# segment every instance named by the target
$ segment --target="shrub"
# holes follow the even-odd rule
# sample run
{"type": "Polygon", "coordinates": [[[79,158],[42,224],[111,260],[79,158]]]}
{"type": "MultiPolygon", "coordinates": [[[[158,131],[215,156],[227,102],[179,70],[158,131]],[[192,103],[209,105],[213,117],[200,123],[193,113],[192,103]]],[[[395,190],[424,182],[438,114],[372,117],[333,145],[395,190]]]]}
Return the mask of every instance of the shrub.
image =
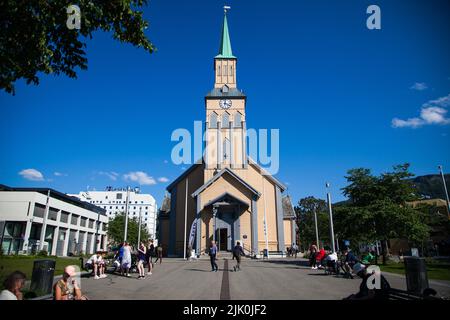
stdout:
{"type": "Polygon", "coordinates": [[[48,256],[48,252],[46,250],[42,250],[40,251],[39,251],[37,255],[40,256],[44,256],[44,257],[48,256]]]}

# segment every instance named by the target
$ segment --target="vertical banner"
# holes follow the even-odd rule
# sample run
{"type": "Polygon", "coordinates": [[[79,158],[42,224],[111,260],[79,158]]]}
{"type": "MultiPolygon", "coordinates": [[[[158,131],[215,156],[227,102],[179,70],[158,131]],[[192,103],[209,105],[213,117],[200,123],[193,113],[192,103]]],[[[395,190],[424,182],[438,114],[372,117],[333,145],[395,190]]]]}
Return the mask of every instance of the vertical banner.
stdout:
{"type": "Polygon", "coordinates": [[[193,248],[193,245],[196,234],[197,223],[197,219],[198,218],[194,219],[192,224],[191,227],[189,237],[189,244],[188,244],[190,248],[193,248]]]}

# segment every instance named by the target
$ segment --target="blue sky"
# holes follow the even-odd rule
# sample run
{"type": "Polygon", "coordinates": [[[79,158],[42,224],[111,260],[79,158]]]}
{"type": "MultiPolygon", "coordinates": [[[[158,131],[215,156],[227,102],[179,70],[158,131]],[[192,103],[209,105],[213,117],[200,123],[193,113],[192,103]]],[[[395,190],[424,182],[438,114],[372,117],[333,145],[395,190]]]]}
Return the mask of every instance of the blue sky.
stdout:
{"type": "MultiPolygon", "coordinates": [[[[436,173],[439,163],[450,173],[449,113],[450,73],[450,13],[448,1],[291,1],[244,1],[230,0],[231,10],[228,18],[234,55],[238,57],[238,85],[248,95],[247,120],[249,128],[280,128],[280,173],[276,176],[290,187],[288,191],[295,200],[311,195],[325,198],[325,181],[331,181],[334,201],[343,199],[339,189],[345,186],[344,175],[349,168],[368,167],[378,173],[388,170],[395,164],[410,162],[416,175],[436,173]],[[381,6],[382,30],[366,29],[366,9],[371,3],[381,6]],[[396,121],[398,128],[391,124],[396,117],[407,122],[396,121]]],[[[120,187],[139,184],[129,179],[141,180],[143,191],[153,194],[160,204],[168,182],[183,172],[183,168],[170,163],[171,148],[176,144],[169,139],[175,128],[193,128],[193,120],[204,120],[204,96],[213,86],[213,57],[217,54],[225,1],[216,0],[180,1],[153,0],[145,10],[145,17],[151,22],[147,34],[159,50],[151,55],[131,46],[114,41],[110,34],[98,32],[87,44],[88,70],[79,72],[77,80],[64,77],[42,76],[40,86],[26,85],[22,80],[17,83],[15,97],[0,91],[0,148],[0,183],[15,186],[48,186],[67,193],[76,193],[87,188],[102,190],[109,185],[120,187]],[[30,171],[19,174],[24,169],[33,169],[39,172],[30,171]]]]}

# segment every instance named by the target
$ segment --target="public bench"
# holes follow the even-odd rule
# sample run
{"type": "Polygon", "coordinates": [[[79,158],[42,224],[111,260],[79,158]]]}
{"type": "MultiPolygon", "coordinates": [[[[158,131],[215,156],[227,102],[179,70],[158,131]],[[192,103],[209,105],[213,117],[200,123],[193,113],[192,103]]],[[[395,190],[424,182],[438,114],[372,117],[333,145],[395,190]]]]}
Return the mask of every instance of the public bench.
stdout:
{"type": "Polygon", "coordinates": [[[405,301],[406,300],[410,301],[429,300],[441,300],[438,297],[430,295],[425,296],[420,294],[413,293],[406,291],[398,289],[391,288],[389,292],[389,300],[405,301]]]}
{"type": "MultiPolygon", "coordinates": [[[[285,253],[282,251],[268,251],[269,256],[272,255],[277,255],[283,257],[284,257],[285,253]]],[[[263,258],[267,257],[264,255],[265,251],[266,250],[264,250],[260,252],[260,253],[263,258]]]]}

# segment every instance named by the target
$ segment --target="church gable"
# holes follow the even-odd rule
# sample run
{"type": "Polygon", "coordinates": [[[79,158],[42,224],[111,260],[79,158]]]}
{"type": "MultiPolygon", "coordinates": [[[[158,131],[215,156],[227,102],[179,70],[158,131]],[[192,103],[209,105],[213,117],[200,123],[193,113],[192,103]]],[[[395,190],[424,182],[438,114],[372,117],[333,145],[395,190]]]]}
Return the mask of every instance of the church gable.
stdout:
{"type": "Polygon", "coordinates": [[[233,186],[241,190],[246,190],[251,194],[258,197],[262,194],[251,186],[231,170],[227,168],[225,168],[214,176],[202,186],[193,193],[191,197],[196,197],[207,189],[214,185],[223,185],[224,181],[225,183],[224,188],[226,185],[233,186]],[[217,182],[220,181],[220,183],[217,182]]]}

